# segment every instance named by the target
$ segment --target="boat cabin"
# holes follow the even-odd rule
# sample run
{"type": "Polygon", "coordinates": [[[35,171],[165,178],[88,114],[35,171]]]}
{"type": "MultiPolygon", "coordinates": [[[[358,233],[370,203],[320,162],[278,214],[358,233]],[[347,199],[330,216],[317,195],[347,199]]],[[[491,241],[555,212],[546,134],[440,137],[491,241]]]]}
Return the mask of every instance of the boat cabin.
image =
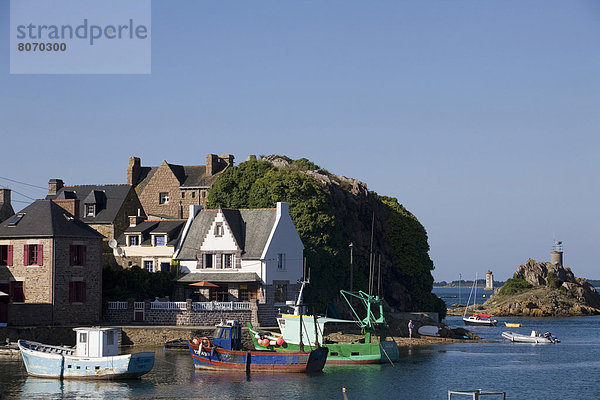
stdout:
{"type": "Polygon", "coordinates": [[[222,348],[229,350],[242,350],[241,331],[241,326],[237,320],[229,320],[225,323],[222,323],[216,326],[216,329],[213,336],[213,344],[222,348]]]}
{"type": "Polygon", "coordinates": [[[93,357],[118,356],[118,335],[119,329],[115,328],[89,327],[81,327],[72,329],[76,332],[76,356],[93,357]]]}

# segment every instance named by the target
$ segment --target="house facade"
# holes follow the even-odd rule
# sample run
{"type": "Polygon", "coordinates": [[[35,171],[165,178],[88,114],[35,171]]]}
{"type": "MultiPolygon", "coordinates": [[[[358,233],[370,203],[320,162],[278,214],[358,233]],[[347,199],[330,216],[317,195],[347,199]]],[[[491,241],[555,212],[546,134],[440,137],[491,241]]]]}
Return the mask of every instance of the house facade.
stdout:
{"type": "Polygon", "coordinates": [[[50,200],[38,200],[0,224],[0,291],[9,294],[0,298],[0,324],[17,325],[60,325],[97,323],[101,318],[102,295],[102,275],[101,252],[102,235],[69,213],[62,207],[50,200]]]}
{"type": "Polygon", "coordinates": [[[118,264],[125,268],[134,266],[138,266],[151,272],[166,271],[170,271],[173,263],[173,257],[176,246],[180,239],[185,220],[143,220],[139,217],[134,216],[130,218],[130,225],[118,239],[117,244],[113,251],[118,264]]]}
{"type": "Polygon", "coordinates": [[[129,216],[134,215],[143,217],[145,215],[140,201],[135,191],[131,185],[124,184],[104,185],[83,185],[65,186],[61,179],[50,179],[49,184],[49,191],[46,199],[52,200],[89,226],[104,236],[103,246],[104,264],[115,265],[115,260],[108,244],[111,239],[117,239],[129,226],[129,216]]]}
{"type": "Polygon", "coordinates": [[[168,163],[164,161],[160,166],[150,167],[141,166],[141,159],[137,157],[130,157],[127,169],[127,183],[134,187],[146,213],[151,218],[164,218],[187,219],[189,215],[188,211],[190,205],[198,205],[205,206],[209,189],[217,178],[223,171],[234,163],[234,156],[229,154],[220,155],[208,154],[206,158],[206,165],[190,166],[185,166],[168,163]]]}
{"type": "Polygon", "coordinates": [[[181,299],[190,298],[194,301],[210,301],[225,302],[229,301],[254,302],[258,304],[258,318],[261,325],[274,324],[279,309],[286,306],[286,302],[295,300],[303,274],[303,245],[289,214],[289,207],[287,203],[277,203],[277,207],[272,209],[237,209],[193,210],[182,234],[182,239],[174,257],[179,263],[183,274],[178,280],[176,296],[181,299]]]}

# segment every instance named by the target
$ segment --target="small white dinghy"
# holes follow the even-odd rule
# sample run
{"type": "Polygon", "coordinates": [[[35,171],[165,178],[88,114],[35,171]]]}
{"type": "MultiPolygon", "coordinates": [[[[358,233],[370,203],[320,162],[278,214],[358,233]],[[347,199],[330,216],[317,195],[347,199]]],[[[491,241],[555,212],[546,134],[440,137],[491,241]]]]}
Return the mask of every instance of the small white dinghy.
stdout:
{"type": "Polygon", "coordinates": [[[543,335],[534,330],[532,330],[530,335],[525,335],[513,332],[508,331],[502,332],[502,337],[512,342],[528,343],[532,343],[537,344],[537,343],[544,344],[557,343],[561,341],[554,336],[547,332],[543,335]]]}

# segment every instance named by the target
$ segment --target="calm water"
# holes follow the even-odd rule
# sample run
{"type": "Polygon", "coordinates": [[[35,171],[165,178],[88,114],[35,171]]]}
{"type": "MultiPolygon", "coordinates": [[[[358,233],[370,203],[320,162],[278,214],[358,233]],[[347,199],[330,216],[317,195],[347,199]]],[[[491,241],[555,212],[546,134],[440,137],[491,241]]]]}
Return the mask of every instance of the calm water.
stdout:
{"type": "MultiPolygon", "coordinates": [[[[436,295],[446,302],[449,307],[453,304],[467,304],[471,291],[471,287],[461,287],[460,290],[457,288],[434,288],[433,291],[436,295]]],[[[493,291],[484,291],[483,288],[477,288],[477,294],[474,290],[471,295],[470,305],[475,304],[483,304],[493,293],[493,291]]]]}
{"type": "MultiPolygon", "coordinates": [[[[156,364],[152,372],[138,380],[119,382],[86,382],[49,380],[27,377],[20,356],[0,356],[0,397],[21,399],[116,399],[143,399],[147,398],[180,399],[192,398],[205,399],[342,399],[341,388],[346,386],[348,399],[447,399],[447,390],[473,389],[478,388],[507,392],[507,399],[600,399],[600,317],[549,319],[499,318],[501,325],[505,321],[520,321],[524,327],[509,329],[527,334],[531,329],[550,331],[561,339],[562,343],[551,345],[515,344],[501,341],[500,336],[505,327],[472,327],[473,331],[491,343],[465,343],[406,348],[401,351],[401,359],[394,365],[379,365],[354,368],[326,367],[324,373],[310,376],[302,374],[253,375],[249,380],[242,374],[195,371],[189,354],[156,349],[156,364]]],[[[463,326],[460,317],[450,317],[445,321],[452,327],[463,326]]]]}

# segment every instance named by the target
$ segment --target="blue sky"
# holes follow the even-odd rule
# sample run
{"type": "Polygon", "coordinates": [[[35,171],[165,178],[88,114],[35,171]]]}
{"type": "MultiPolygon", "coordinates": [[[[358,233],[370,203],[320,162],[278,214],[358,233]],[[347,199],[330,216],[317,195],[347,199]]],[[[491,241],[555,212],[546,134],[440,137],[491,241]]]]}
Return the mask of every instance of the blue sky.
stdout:
{"type": "Polygon", "coordinates": [[[297,1],[224,2],[152,1],[152,73],[148,75],[9,75],[9,2],[0,2],[0,125],[3,152],[0,161],[0,185],[12,188],[15,210],[25,206],[30,198],[44,197],[49,178],[62,178],[66,184],[124,183],[128,156],[141,156],[143,165],[158,165],[162,160],[185,165],[203,164],[207,153],[232,153],[240,163],[250,154],[284,154],[293,158],[306,157],[332,172],[360,179],[378,193],[395,197],[420,219],[428,233],[435,280],[471,279],[491,268],[497,279],[506,279],[529,258],[547,262],[554,239],[564,241],[564,261],[577,275],[600,280],[596,253],[600,222],[598,177],[600,109],[600,3],[593,1],[439,1],[415,2],[297,1]],[[42,187],[38,189],[11,182],[4,177],[42,187]]]}

